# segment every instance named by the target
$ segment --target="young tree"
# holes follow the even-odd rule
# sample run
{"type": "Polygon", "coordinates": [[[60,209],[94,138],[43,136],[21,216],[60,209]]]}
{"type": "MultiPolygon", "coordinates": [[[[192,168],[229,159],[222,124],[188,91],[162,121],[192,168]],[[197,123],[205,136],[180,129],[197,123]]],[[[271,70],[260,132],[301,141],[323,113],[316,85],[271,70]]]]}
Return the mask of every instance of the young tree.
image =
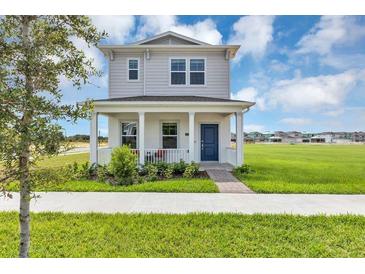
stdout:
{"type": "Polygon", "coordinates": [[[84,53],[75,46],[75,41],[82,40],[89,46],[93,46],[106,36],[106,32],[98,32],[88,17],[84,16],[5,16],[0,19],[0,161],[4,167],[0,181],[2,186],[1,191],[6,194],[6,183],[15,180],[20,181],[20,209],[19,213],[20,229],[19,257],[28,257],[30,242],[30,202],[31,198],[32,172],[38,158],[44,156],[50,156],[58,154],[62,146],[62,129],[56,122],[60,120],[67,120],[73,122],[80,118],[87,118],[91,105],[90,100],[83,104],[67,105],[61,103],[62,95],[60,88],[60,76],[70,80],[78,90],[83,84],[90,83],[91,77],[101,75],[93,65],[93,60],[86,57],[84,53]]]}

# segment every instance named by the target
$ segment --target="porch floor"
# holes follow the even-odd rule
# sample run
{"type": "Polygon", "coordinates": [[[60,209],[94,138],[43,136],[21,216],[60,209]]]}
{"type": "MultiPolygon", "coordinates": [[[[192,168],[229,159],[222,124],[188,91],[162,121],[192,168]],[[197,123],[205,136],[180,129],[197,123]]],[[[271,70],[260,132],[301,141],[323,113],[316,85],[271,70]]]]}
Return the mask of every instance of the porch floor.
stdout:
{"type": "Polygon", "coordinates": [[[215,170],[232,171],[234,166],[228,163],[219,163],[209,162],[211,163],[205,162],[207,163],[199,163],[199,170],[202,171],[215,170]]]}

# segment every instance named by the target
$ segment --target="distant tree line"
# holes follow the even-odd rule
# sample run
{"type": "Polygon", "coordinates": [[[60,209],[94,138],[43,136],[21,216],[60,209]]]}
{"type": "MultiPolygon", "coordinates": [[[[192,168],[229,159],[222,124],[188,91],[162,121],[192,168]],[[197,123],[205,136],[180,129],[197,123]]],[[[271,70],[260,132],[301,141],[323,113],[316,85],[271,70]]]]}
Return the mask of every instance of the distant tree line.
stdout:
{"type": "MultiPolygon", "coordinates": [[[[76,134],[76,135],[64,137],[65,140],[72,142],[89,142],[90,140],[90,136],[88,135],[80,134],[76,134]]],[[[99,136],[98,139],[100,142],[107,141],[108,141],[108,137],[103,136],[99,136]]]]}

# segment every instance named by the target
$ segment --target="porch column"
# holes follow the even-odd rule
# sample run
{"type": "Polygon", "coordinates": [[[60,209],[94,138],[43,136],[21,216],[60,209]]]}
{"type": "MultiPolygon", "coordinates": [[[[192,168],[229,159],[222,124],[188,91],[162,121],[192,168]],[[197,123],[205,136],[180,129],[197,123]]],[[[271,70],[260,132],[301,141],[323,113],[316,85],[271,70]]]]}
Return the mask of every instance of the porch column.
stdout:
{"type": "Polygon", "coordinates": [[[239,166],[243,164],[243,113],[241,112],[237,112],[235,113],[236,119],[236,166],[239,166]]]}
{"type": "Polygon", "coordinates": [[[189,112],[189,162],[190,162],[194,161],[195,157],[195,153],[194,146],[195,148],[194,142],[194,138],[195,116],[195,112],[189,112]]]}
{"type": "Polygon", "coordinates": [[[138,131],[139,149],[139,163],[140,165],[144,165],[145,154],[144,135],[145,114],[144,112],[140,112],[138,113],[139,115],[138,131]]]}
{"type": "Polygon", "coordinates": [[[98,164],[98,119],[98,114],[97,112],[93,112],[91,116],[90,131],[90,160],[91,164],[96,163],[94,164],[98,164]]]}

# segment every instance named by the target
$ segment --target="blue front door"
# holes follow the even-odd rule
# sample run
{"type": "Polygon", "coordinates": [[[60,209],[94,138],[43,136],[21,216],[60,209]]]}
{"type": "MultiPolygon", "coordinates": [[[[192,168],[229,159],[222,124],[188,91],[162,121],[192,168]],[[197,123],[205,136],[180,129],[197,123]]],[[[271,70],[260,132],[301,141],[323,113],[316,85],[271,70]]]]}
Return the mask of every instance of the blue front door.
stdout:
{"type": "Polygon", "coordinates": [[[216,124],[201,124],[201,161],[218,161],[218,125],[216,124]]]}

